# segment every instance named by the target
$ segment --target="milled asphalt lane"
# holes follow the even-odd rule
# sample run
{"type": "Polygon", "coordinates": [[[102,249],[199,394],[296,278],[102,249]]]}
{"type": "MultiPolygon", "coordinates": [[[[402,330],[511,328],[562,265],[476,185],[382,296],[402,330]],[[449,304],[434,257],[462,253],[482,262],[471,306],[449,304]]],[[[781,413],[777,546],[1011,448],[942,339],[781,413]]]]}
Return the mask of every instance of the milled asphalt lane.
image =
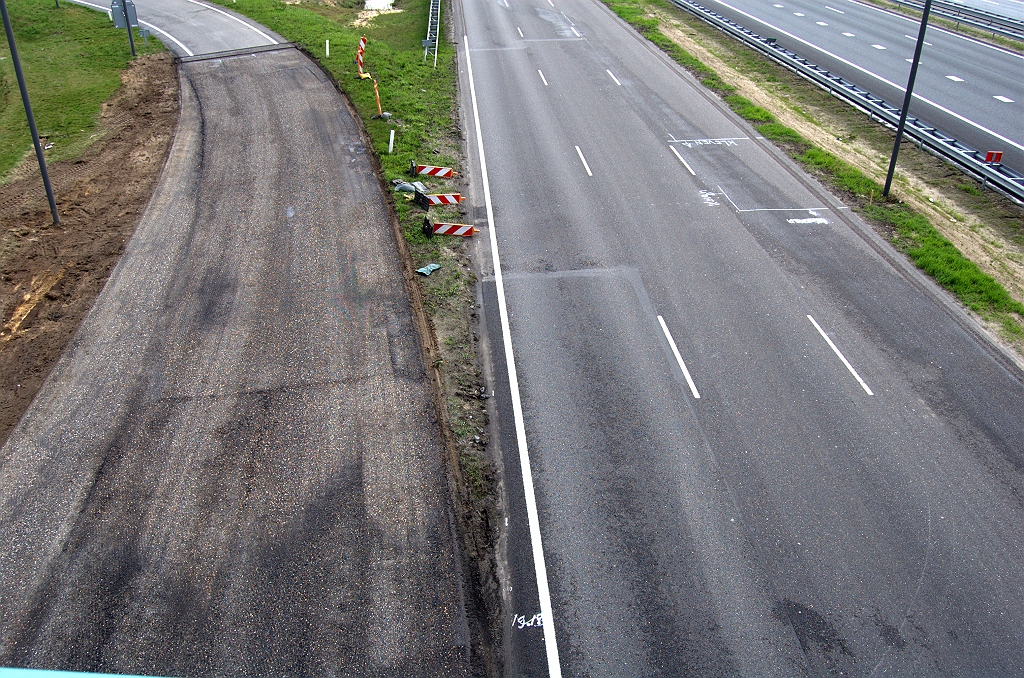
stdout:
{"type": "Polygon", "coordinates": [[[181,64],[181,118],[167,167],[141,223],[82,328],[0,454],[0,665],[158,675],[467,675],[468,635],[439,431],[383,197],[355,122],[328,78],[298,50],[285,50],[181,64]]]}
{"type": "MultiPolygon", "coordinates": [[[[780,44],[894,104],[901,107],[916,43],[920,21],[850,0],[742,0],[710,0],[705,5],[763,36],[776,37],[780,44]],[[867,70],[871,76],[850,64],[867,70]]],[[[976,149],[1004,151],[1003,163],[1024,172],[1024,81],[1018,76],[1024,67],[1024,56],[928,25],[910,112],[976,149]],[[1013,145],[925,101],[921,97],[1012,141],[1013,145]],[[1008,97],[1012,102],[999,101],[996,96],[1008,97]],[[955,82],[946,76],[961,78],[955,82]]]]}
{"type": "MultiPolygon", "coordinates": [[[[889,263],[853,229],[867,228],[598,2],[591,0],[462,0],[455,26],[468,44],[459,46],[463,93],[469,93],[467,59],[471,58],[553,612],[553,618],[530,624],[540,608],[504,354],[491,355],[509,520],[506,537],[509,675],[547,675],[544,634],[553,625],[563,675],[1016,675],[1024,672],[1024,515],[1024,385],[974,334],[930,282],[889,263]],[[668,327],[701,396],[694,399],[657,317],[668,327]],[[807,317],[812,315],[873,392],[865,391],[807,317]]],[[[482,295],[489,347],[502,345],[494,284],[485,265],[482,295]]],[[[465,105],[475,205],[483,205],[471,102],[465,105]]],[[[489,261],[487,240],[479,240],[481,259],[489,261]]]]}

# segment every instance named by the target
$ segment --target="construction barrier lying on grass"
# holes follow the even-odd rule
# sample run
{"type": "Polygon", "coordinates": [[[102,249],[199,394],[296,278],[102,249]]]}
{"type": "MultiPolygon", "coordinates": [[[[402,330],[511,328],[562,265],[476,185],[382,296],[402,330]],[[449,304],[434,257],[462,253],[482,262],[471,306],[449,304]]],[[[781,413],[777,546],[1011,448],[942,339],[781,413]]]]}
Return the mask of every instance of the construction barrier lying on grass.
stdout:
{"type": "Polygon", "coordinates": [[[425,175],[434,176],[442,178],[453,178],[457,173],[451,168],[426,165],[419,165],[412,161],[410,173],[416,175],[425,175]]]}
{"type": "Polygon", "coordinates": [[[432,237],[435,235],[450,235],[455,236],[470,237],[480,230],[471,225],[450,223],[434,223],[428,217],[424,217],[423,230],[424,234],[428,237],[432,237]]]}

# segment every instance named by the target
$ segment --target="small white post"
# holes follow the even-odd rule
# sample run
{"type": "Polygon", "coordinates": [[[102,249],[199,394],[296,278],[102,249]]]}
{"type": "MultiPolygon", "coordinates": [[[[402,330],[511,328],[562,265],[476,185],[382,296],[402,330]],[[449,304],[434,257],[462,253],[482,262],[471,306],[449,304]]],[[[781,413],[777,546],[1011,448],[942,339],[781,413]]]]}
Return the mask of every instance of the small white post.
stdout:
{"type": "Polygon", "coordinates": [[[330,39],[326,40],[326,57],[328,57],[329,59],[330,53],[330,47],[329,40],[330,39]]]}
{"type": "Polygon", "coordinates": [[[390,138],[389,142],[388,153],[391,154],[393,150],[393,147],[395,135],[395,130],[391,128],[390,133],[390,138]]]}

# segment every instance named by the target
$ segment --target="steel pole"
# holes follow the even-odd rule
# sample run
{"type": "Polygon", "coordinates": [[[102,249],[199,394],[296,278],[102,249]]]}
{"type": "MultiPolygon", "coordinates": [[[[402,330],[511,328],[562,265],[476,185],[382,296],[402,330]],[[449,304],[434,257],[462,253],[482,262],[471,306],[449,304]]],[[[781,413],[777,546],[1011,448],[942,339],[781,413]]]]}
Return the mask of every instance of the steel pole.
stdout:
{"type": "Polygon", "coordinates": [[[127,2],[122,0],[122,8],[125,19],[132,56],[137,56],[133,38],[132,28],[127,9],[127,2]]]}
{"type": "Polygon", "coordinates": [[[27,117],[29,127],[33,141],[37,158],[49,203],[54,224],[59,224],[60,220],[52,188],[50,182],[43,152],[34,118],[15,40],[7,6],[5,0],[0,0],[0,7],[14,67],[27,117]]]}
{"type": "Polygon", "coordinates": [[[905,128],[906,121],[912,99],[912,94],[924,41],[932,0],[926,0],[921,20],[918,36],[902,109],[884,188],[882,193],[883,197],[888,197],[896,165],[898,154],[905,128]]]}

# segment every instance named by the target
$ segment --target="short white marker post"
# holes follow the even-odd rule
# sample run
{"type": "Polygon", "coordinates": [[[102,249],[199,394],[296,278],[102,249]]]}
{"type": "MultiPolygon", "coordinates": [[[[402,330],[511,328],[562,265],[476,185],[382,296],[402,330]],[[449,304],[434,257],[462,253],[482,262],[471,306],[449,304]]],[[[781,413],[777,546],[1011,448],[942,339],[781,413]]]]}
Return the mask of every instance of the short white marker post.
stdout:
{"type": "Polygon", "coordinates": [[[325,41],[325,45],[326,57],[328,57],[329,59],[330,54],[330,50],[329,39],[325,41]]]}
{"type": "Polygon", "coordinates": [[[395,130],[391,128],[390,133],[390,137],[389,142],[388,153],[391,154],[393,150],[393,147],[395,135],[395,130]]]}

